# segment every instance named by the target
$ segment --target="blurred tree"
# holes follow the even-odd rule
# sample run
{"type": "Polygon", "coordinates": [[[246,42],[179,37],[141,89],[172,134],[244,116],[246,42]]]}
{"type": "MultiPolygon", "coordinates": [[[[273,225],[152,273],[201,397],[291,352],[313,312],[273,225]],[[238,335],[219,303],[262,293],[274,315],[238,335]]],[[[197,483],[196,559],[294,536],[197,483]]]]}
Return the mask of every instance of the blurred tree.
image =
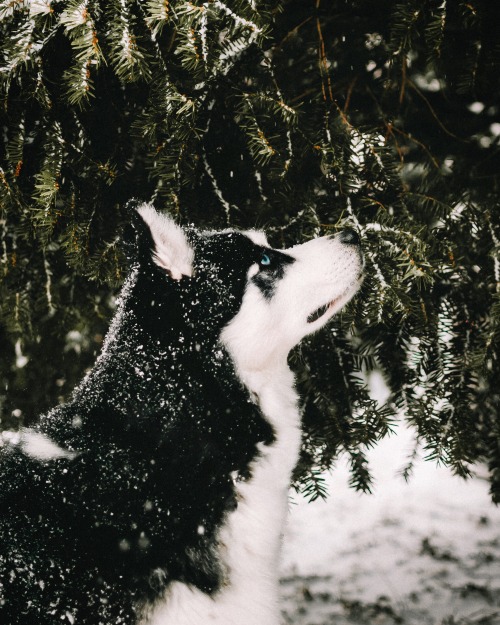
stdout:
{"type": "Polygon", "coordinates": [[[304,448],[296,479],[312,498],[323,492],[320,469],[329,468],[342,450],[351,458],[353,486],[370,489],[370,476],[364,451],[389,431],[400,413],[416,428],[416,447],[465,476],[475,460],[489,463],[493,498],[500,501],[500,219],[497,203],[500,178],[500,4],[486,0],[377,0],[107,0],[4,0],[0,1],[2,151],[0,165],[0,403],[2,427],[18,427],[66,396],[96,355],[113,306],[113,295],[126,270],[119,243],[121,227],[129,220],[125,203],[132,197],[153,201],[157,207],[200,226],[265,227],[273,244],[279,246],[353,225],[363,237],[367,266],[363,291],[347,312],[291,356],[304,400],[304,448]],[[384,407],[370,399],[364,380],[376,366],[382,369],[393,395],[384,407]]]}

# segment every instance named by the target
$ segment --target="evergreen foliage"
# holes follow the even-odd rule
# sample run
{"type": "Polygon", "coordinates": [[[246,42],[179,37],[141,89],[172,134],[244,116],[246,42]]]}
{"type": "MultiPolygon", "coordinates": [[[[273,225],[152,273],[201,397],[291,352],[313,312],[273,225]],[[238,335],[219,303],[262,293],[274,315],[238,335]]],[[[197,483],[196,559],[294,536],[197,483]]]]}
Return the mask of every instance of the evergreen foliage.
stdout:
{"type": "MultiPolygon", "coordinates": [[[[366,257],[366,279],[360,295],[345,313],[291,356],[304,400],[305,445],[296,482],[313,498],[324,493],[319,470],[331,467],[342,450],[350,457],[354,487],[371,488],[365,450],[389,432],[401,413],[416,427],[416,446],[427,456],[466,476],[475,461],[489,463],[493,498],[500,501],[500,217],[497,205],[500,179],[500,5],[486,0],[403,0],[399,2],[359,0],[0,0],[0,77],[2,127],[0,173],[0,403],[2,427],[17,427],[65,396],[94,358],[113,307],[112,291],[121,283],[126,269],[119,241],[130,197],[153,201],[157,207],[201,227],[264,227],[276,247],[352,226],[361,233],[366,257]],[[374,368],[381,367],[393,395],[384,407],[371,400],[364,379],[374,368]]],[[[409,475],[414,451],[404,472],[409,475]]]]}

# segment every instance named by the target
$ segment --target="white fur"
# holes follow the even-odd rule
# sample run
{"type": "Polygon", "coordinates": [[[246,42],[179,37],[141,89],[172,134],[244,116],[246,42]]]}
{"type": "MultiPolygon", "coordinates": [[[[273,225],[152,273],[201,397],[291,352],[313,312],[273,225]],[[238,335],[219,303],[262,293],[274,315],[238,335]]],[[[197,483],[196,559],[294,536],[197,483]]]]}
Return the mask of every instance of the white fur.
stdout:
{"type": "Polygon", "coordinates": [[[191,276],[193,272],[193,266],[194,252],[188,241],[184,232],[173,220],[166,215],[158,213],[151,205],[145,204],[136,209],[150,229],[155,245],[154,262],[167,271],[173,279],[179,280],[184,276],[191,276]]]}
{"type": "Polygon", "coordinates": [[[73,459],[76,455],[76,453],[62,448],[44,434],[28,429],[22,431],[19,444],[24,453],[40,461],[48,461],[62,458],[73,459]]]}
{"type": "MultiPolygon", "coordinates": [[[[272,298],[267,301],[251,279],[259,267],[253,264],[248,273],[248,283],[240,311],[222,332],[221,340],[232,356],[239,376],[258,403],[263,413],[274,428],[276,440],[271,446],[261,445],[257,457],[250,466],[251,476],[247,481],[236,482],[238,506],[228,517],[218,536],[220,557],[226,571],[225,585],[213,598],[196,589],[179,582],[172,584],[162,599],[144,611],[141,625],[280,625],[278,576],[281,541],[287,515],[288,493],[292,472],[298,459],[301,439],[300,420],[293,376],[287,365],[287,353],[307,334],[317,330],[352,297],[358,287],[362,261],[355,247],[342,244],[338,239],[321,238],[285,251],[297,260],[287,268],[272,298]],[[332,303],[327,313],[313,323],[306,322],[309,315],[328,302],[332,303]]],[[[254,232],[246,234],[258,245],[266,245],[265,238],[254,232]]]]}
{"type": "Polygon", "coordinates": [[[337,239],[323,237],[283,251],[296,259],[294,263],[286,268],[284,278],[279,282],[276,292],[270,300],[266,299],[256,285],[249,281],[240,311],[224,330],[223,341],[232,346],[232,352],[236,355],[242,371],[268,370],[285,362],[289,351],[307,335],[318,330],[351,299],[359,287],[362,261],[356,247],[344,244],[337,239]],[[331,301],[329,311],[313,323],[308,323],[307,319],[310,314],[331,301]]]}
{"type": "Polygon", "coordinates": [[[253,229],[243,231],[243,235],[244,234],[249,238],[256,244],[265,247],[269,246],[265,233],[261,231],[253,229]]]}

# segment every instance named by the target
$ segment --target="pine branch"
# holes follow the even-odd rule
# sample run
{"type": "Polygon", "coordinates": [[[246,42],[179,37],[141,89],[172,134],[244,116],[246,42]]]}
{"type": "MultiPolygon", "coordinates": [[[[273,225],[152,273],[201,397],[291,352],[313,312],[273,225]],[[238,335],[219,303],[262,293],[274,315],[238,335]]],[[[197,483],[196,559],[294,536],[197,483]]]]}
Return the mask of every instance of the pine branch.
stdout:
{"type": "MultiPolygon", "coordinates": [[[[494,25],[497,8],[490,3],[403,0],[382,5],[375,14],[356,4],[255,1],[115,0],[105,3],[98,0],[1,0],[0,5],[0,95],[4,117],[0,169],[0,348],[5,355],[0,374],[11,385],[2,424],[19,424],[11,415],[17,404],[28,410],[19,379],[28,375],[37,406],[50,406],[62,393],[38,366],[16,368],[16,344],[26,359],[39,348],[36,337],[53,344],[50,353],[64,353],[65,332],[77,331],[88,337],[101,334],[111,309],[107,295],[127,270],[116,239],[129,216],[123,207],[131,197],[151,200],[183,221],[209,228],[265,226],[273,244],[281,248],[351,226],[362,236],[367,275],[360,294],[327,331],[308,341],[291,358],[303,399],[304,443],[295,483],[312,497],[322,496],[321,471],[330,469],[341,452],[350,456],[356,488],[371,488],[365,450],[390,432],[401,415],[415,428],[417,440],[430,458],[444,462],[459,474],[466,474],[473,461],[489,462],[493,497],[500,499],[498,404],[500,317],[500,217],[497,209],[500,166],[493,104],[499,100],[500,47],[494,25]],[[382,407],[371,399],[363,380],[372,368],[381,368],[393,395],[382,407]]],[[[98,345],[88,339],[68,389],[91,362],[98,345]]]]}

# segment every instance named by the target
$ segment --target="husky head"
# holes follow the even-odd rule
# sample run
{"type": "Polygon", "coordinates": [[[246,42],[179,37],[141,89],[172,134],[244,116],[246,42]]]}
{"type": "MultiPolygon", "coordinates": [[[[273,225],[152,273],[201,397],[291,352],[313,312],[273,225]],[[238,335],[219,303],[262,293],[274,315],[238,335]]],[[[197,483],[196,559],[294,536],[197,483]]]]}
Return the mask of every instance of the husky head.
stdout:
{"type": "Polygon", "coordinates": [[[173,290],[177,293],[183,318],[194,333],[216,335],[244,370],[265,369],[286,358],[287,354],[301,339],[323,327],[353,296],[360,286],[363,261],[359,238],[353,230],[346,230],[334,236],[324,236],[284,250],[272,249],[263,232],[227,230],[218,232],[203,232],[182,228],[166,216],[145,203],[137,209],[143,232],[139,239],[139,249],[150,264],[150,273],[155,274],[157,289],[173,290]]]}

